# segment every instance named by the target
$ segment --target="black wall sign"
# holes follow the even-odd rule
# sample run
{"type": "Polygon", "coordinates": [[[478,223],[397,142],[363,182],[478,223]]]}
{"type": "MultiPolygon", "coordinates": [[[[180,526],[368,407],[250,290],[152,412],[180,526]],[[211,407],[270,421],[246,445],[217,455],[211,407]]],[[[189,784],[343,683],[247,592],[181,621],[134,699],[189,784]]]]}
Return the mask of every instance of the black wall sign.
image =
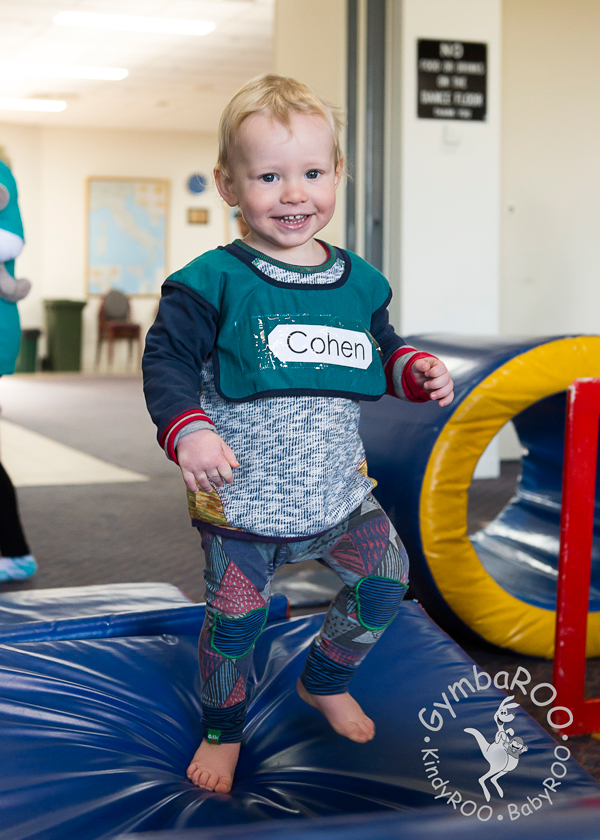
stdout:
{"type": "Polygon", "coordinates": [[[487,43],[478,43],[418,39],[418,117],[429,119],[472,120],[486,120],[486,105],[487,43]]]}

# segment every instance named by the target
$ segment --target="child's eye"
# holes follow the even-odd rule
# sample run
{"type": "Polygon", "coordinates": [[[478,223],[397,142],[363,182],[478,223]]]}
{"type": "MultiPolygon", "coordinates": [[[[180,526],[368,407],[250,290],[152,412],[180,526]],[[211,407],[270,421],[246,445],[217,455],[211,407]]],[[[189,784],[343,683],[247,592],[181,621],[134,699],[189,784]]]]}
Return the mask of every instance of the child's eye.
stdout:
{"type": "Polygon", "coordinates": [[[317,170],[309,170],[306,174],[305,178],[313,180],[318,178],[320,174],[321,173],[317,170]]]}
{"type": "Polygon", "coordinates": [[[273,173],[268,173],[261,176],[260,180],[266,183],[274,183],[277,178],[277,176],[273,173]]]}

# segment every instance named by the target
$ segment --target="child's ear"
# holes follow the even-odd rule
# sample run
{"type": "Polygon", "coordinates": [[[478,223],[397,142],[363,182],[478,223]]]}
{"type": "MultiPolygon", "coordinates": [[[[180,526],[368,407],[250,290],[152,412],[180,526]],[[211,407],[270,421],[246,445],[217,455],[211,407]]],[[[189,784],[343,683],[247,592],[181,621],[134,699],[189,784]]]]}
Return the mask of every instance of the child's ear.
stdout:
{"type": "Polygon", "coordinates": [[[216,166],[213,172],[217,189],[220,195],[227,204],[232,207],[238,205],[238,200],[233,181],[226,171],[219,168],[216,166]]]}

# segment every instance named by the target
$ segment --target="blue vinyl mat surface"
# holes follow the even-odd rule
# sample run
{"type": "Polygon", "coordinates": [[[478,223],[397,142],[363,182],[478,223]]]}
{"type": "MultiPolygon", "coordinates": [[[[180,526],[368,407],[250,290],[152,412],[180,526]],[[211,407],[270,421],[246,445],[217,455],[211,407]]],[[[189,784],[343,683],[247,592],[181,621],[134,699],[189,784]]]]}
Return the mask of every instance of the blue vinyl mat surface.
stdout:
{"type": "Polygon", "coordinates": [[[493,717],[506,694],[475,679],[474,662],[428,618],[417,602],[407,602],[352,681],[351,690],[378,726],[374,741],[359,746],[336,735],[321,716],[298,698],[294,687],[311,640],[321,624],[322,615],[269,621],[257,645],[251,681],[251,702],[240,762],[231,795],[200,791],[185,778],[185,769],[201,738],[196,633],[179,634],[165,621],[162,633],[122,637],[38,640],[0,644],[0,733],[3,760],[0,775],[0,840],[103,840],[127,833],[170,831],[175,839],[182,829],[211,829],[302,817],[380,816],[384,811],[451,815],[463,806],[465,825],[487,816],[486,826],[510,817],[510,809],[527,807],[528,798],[542,801],[547,812],[571,798],[600,794],[599,785],[519,707],[511,726],[527,748],[512,771],[500,779],[504,798],[490,785],[491,800],[487,804],[478,780],[490,767],[482,752],[498,731],[493,717]],[[482,747],[465,728],[481,732],[482,747]]]}
{"type": "Polygon", "coordinates": [[[405,814],[389,813],[368,816],[362,815],[266,824],[232,828],[196,830],[191,829],[121,835],[114,840],[218,840],[330,840],[441,840],[536,840],[598,840],[600,798],[589,798],[565,806],[557,805],[544,813],[542,806],[538,812],[513,815],[513,819],[482,821],[466,819],[457,814],[451,815],[435,812],[405,814]]]}
{"type": "MultiPolygon", "coordinates": [[[[0,596],[0,643],[138,636],[142,635],[189,634],[198,637],[204,619],[205,605],[194,603],[175,586],[161,583],[141,584],[114,584],[56,589],[21,591],[0,596]]],[[[287,617],[288,603],[283,595],[275,594],[269,603],[268,622],[287,617]]]]}

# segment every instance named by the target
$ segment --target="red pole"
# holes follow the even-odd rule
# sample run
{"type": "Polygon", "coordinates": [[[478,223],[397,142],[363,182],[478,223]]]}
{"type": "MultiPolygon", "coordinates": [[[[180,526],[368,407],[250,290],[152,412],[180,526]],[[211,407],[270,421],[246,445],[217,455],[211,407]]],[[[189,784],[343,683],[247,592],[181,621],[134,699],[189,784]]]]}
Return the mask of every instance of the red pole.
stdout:
{"type": "Polygon", "coordinates": [[[572,712],[574,719],[571,726],[562,730],[570,735],[600,731],[600,698],[584,701],[586,658],[586,641],[591,571],[600,407],[600,379],[576,379],[568,389],[563,476],[558,574],[556,638],[553,682],[558,695],[555,703],[567,707],[572,712]]]}

